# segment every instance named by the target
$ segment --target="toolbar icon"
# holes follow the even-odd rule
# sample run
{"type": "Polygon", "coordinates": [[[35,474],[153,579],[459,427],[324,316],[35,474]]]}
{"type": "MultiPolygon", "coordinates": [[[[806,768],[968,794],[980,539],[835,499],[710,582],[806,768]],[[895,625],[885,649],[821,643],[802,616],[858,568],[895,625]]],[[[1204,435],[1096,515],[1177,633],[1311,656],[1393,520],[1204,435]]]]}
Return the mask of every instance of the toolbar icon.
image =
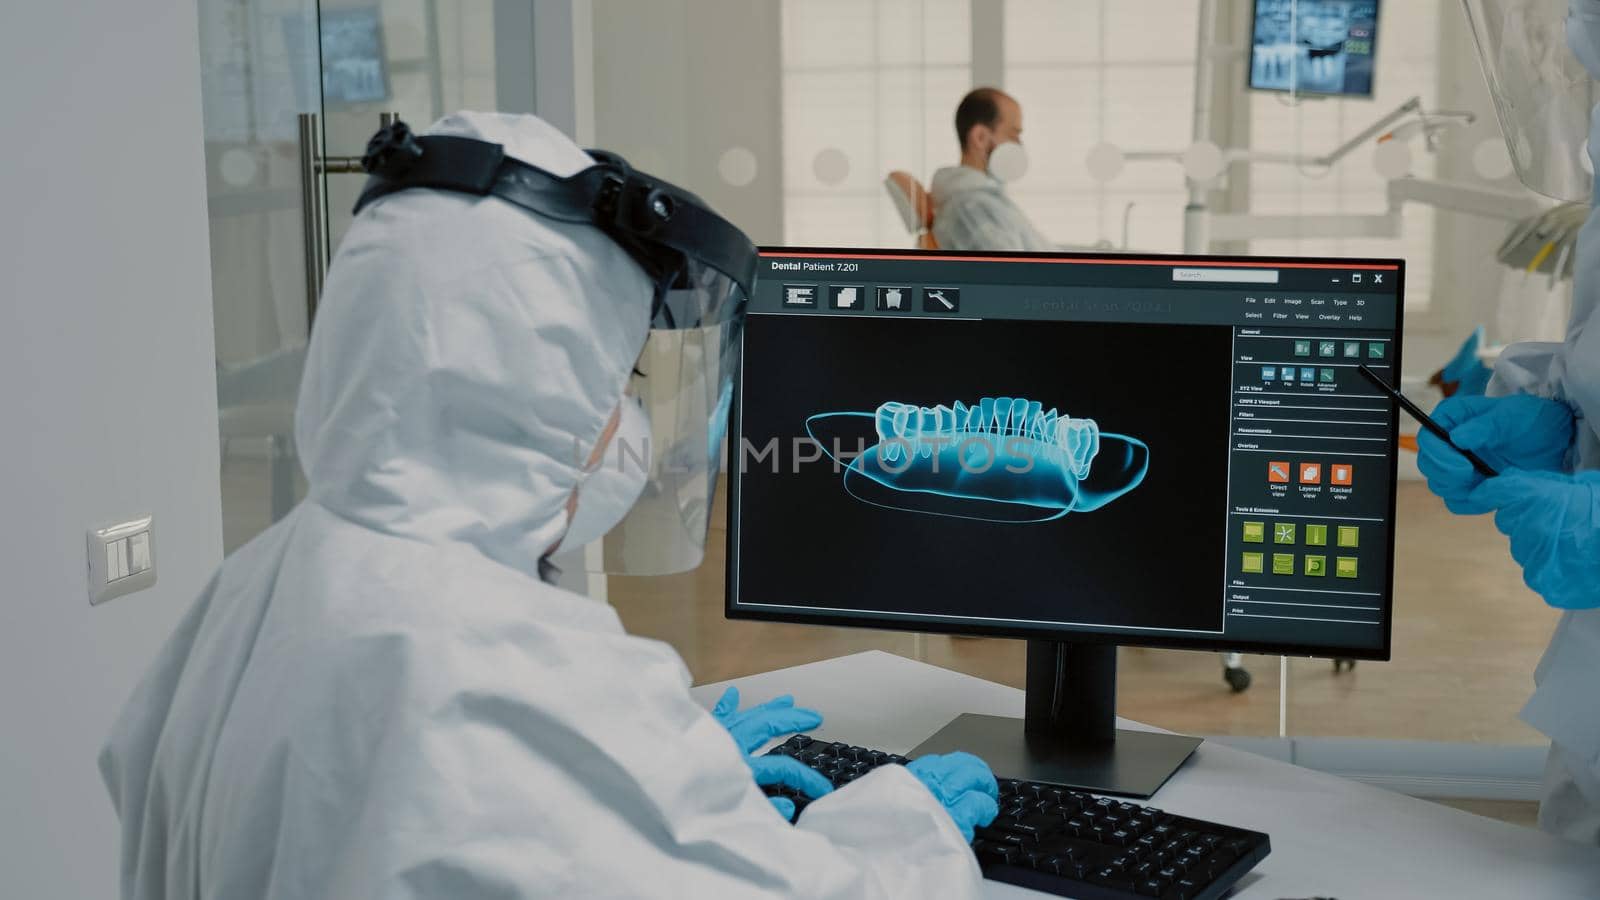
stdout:
{"type": "Polygon", "coordinates": [[[784,307],[800,307],[815,308],[817,304],[817,285],[799,285],[785,284],[784,289],[784,307]]]}
{"type": "Polygon", "coordinates": [[[1349,464],[1332,464],[1330,467],[1330,483],[1337,486],[1343,486],[1347,487],[1353,485],[1353,466],[1349,464]]]}
{"type": "Polygon", "coordinates": [[[1313,485],[1321,483],[1322,471],[1320,463],[1312,462],[1305,462],[1300,464],[1299,473],[1299,480],[1301,484],[1309,484],[1313,485]]]}
{"type": "Polygon", "coordinates": [[[876,308],[880,311],[893,311],[898,312],[910,310],[910,300],[911,288],[903,286],[881,286],[876,289],[876,308]]]}
{"type": "Polygon", "coordinates": [[[861,286],[833,286],[830,290],[830,307],[837,310],[850,310],[862,308],[861,286]]]}
{"type": "Polygon", "coordinates": [[[1270,461],[1268,473],[1269,477],[1269,483],[1282,484],[1288,484],[1291,480],[1291,466],[1289,462],[1285,461],[1270,461]]]}
{"type": "Polygon", "coordinates": [[[953,288],[922,288],[923,310],[927,312],[948,314],[959,312],[960,304],[960,290],[953,288]]]}

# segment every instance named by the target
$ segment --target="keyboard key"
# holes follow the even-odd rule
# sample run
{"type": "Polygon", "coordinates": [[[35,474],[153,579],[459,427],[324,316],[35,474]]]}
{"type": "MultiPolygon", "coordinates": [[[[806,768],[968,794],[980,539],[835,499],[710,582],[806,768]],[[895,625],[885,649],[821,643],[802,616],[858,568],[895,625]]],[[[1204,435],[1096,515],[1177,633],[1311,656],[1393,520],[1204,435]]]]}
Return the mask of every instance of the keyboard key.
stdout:
{"type": "Polygon", "coordinates": [[[1088,879],[1091,883],[1127,892],[1133,892],[1136,884],[1133,876],[1110,867],[1102,867],[1091,874],[1088,879]]]}
{"type": "Polygon", "coordinates": [[[1173,884],[1171,896],[1178,900],[1187,900],[1199,896],[1209,882],[1189,877],[1184,877],[1179,879],[1173,884]]]}
{"type": "Polygon", "coordinates": [[[1141,895],[1153,897],[1160,897],[1166,890],[1169,883],[1160,879],[1144,879],[1136,883],[1136,888],[1141,895]]]}
{"type": "Polygon", "coordinates": [[[1016,846],[1005,844],[994,844],[986,847],[980,858],[981,862],[992,864],[1013,864],[1020,857],[1020,851],[1016,846]]]}
{"type": "Polygon", "coordinates": [[[1232,865],[1236,858],[1230,854],[1216,853],[1202,860],[1190,869],[1190,874],[1204,874],[1208,880],[1214,880],[1224,874],[1232,865]]]}

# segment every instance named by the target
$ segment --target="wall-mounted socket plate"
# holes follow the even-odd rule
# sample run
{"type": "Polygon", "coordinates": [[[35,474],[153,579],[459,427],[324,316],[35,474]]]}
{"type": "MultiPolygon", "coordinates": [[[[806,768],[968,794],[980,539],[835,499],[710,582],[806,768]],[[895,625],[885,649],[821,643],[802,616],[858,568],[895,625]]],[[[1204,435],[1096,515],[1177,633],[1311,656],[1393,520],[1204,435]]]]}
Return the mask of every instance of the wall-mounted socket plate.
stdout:
{"type": "Polygon", "coordinates": [[[116,597],[151,587],[156,583],[156,559],[152,516],[145,517],[90,530],[87,534],[88,578],[88,592],[91,605],[98,605],[116,597]]]}

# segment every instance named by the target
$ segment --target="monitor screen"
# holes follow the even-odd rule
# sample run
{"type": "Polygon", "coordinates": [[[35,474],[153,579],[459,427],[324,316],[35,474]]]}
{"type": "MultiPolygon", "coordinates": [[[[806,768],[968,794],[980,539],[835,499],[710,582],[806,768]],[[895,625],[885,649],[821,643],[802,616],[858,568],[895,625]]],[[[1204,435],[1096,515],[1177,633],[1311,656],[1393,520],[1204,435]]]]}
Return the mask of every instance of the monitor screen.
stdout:
{"type": "Polygon", "coordinates": [[[1378,0],[1255,0],[1249,82],[1250,88],[1306,94],[1369,97],[1373,95],[1373,76],[1378,20],[1378,0]]]}
{"type": "Polygon", "coordinates": [[[323,81],[323,102],[331,105],[381,102],[389,98],[382,30],[381,10],[377,7],[324,11],[320,17],[323,81]]]}
{"type": "Polygon", "coordinates": [[[1397,410],[1356,371],[1362,363],[1393,383],[1398,376],[1403,274],[1400,261],[1151,257],[768,249],[763,256],[742,339],[730,441],[727,611],[730,617],[1147,645],[1386,658],[1389,651],[1397,410]]]}

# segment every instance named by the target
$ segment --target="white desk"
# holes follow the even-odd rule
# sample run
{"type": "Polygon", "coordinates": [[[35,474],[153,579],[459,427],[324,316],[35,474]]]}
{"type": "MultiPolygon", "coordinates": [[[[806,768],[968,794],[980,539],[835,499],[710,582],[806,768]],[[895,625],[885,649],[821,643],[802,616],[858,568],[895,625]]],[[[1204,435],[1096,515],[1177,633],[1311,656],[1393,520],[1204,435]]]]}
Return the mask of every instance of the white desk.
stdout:
{"type": "MultiPolygon", "coordinates": [[[[1331,897],[1346,900],[1405,897],[1504,898],[1600,898],[1600,850],[1555,839],[1540,833],[1207,742],[1149,803],[1175,813],[1269,833],[1273,852],[1242,882],[1235,898],[1331,897]]],[[[818,736],[894,752],[909,751],[961,712],[1022,716],[1023,691],[877,651],[873,651],[696,688],[695,696],[709,708],[728,684],[738,685],[747,704],[788,692],[826,717],[818,736]]],[[[1048,896],[988,881],[988,897],[1048,896]]],[[[1147,727],[1124,721],[1122,727],[1147,727]]]]}

